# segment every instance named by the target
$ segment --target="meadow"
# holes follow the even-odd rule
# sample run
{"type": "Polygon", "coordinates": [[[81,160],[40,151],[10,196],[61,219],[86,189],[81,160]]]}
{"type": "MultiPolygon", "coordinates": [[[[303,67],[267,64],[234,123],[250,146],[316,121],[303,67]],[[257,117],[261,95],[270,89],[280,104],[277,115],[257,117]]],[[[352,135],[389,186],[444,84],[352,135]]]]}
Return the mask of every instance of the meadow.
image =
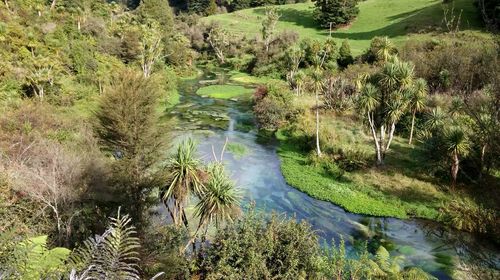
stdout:
{"type": "MultiPolygon", "coordinates": [[[[445,7],[440,0],[367,0],[359,3],[360,12],[358,18],[350,25],[335,30],[330,34],[339,43],[345,39],[349,40],[353,54],[359,55],[368,47],[372,38],[376,36],[388,36],[395,44],[400,45],[411,36],[419,36],[425,38],[432,32],[446,31],[443,22],[444,14],[443,7],[451,9],[446,18],[452,18],[453,13],[456,21],[460,16],[460,30],[482,30],[482,24],[476,13],[473,1],[463,0],[457,0],[445,7]]],[[[323,40],[329,36],[329,30],[318,28],[312,17],[314,3],[308,3],[290,4],[277,6],[281,16],[277,26],[278,31],[290,30],[298,33],[301,39],[309,38],[323,40]]],[[[261,23],[265,13],[265,8],[259,7],[229,13],[210,16],[202,19],[203,22],[217,21],[232,34],[244,35],[248,37],[258,36],[261,28],[261,23]]]]}

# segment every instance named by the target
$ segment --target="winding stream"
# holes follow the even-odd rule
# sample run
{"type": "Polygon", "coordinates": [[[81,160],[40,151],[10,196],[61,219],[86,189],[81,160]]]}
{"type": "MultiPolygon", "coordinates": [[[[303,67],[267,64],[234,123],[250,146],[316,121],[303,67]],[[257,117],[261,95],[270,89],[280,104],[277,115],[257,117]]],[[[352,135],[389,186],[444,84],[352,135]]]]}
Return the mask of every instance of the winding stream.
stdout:
{"type": "MultiPolygon", "coordinates": [[[[453,263],[457,258],[457,251],[464,251],[463,246],[450,246],[450,237],[461,236],[461,240],[477,241],[462,233],[445,231],[436,223],[420,220],[402,220],[391,218],[373,217],[349,213],[332,203],[316,200],[286,184],[280,170],[280,161],[276,153],[276,142],[259,138],[253,126],[249,103],[244,101],[218,100],[198,96],[195,92],[200,87],[218,78],[224,82],[225,78],[213,73],[206,73],[197,79],[184,81],[180,83],[181,102],[165,114],[175,120],[177,130],[183,135],[191,135],[197,139],[199,155],[206,160],[212,159],[212,145],[219,154],[226,139],[230,142],[245,146],[246,154],[236,155],[227,150],[223,157],[230,174],[243,193],[243,207],[253,201],[258,209],[262,209],[268,212],[274,211],[308,221],[325,241],[338,240],[342,235],[345,240],[347,249],[352,253],[367,241],[369,249],[382,245],[394,255],[404,255],[403,265],[418,266],[431,273],[439,279],[451,279],[448,275],[453,267],[453,263]]],[[[486,244],[490,248],[496,248],[493,244],[486,244]]],[[[499,253],[492,254],[498,258],[499,253]]],[[[485,250],[483,246],[477,250],[485,250]]]]}

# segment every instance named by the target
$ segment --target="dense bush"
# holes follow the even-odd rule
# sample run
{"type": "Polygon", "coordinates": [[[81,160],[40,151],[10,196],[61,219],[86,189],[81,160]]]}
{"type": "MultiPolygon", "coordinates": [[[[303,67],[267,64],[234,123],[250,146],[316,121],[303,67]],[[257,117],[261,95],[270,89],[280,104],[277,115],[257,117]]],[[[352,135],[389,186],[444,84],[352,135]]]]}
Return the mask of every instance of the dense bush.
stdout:
{"type": "Polygon", "coordinates": [[[293,93],[288,89],[287,85],[281,82],[271,82],[264,86],[258,87],[254,95],[254,101],[255,103],[253,108],[259,127],[263,129],[272,130],[276,130],[289,124],[292,123],[299,113],[298,109],[294,107],[292,100],[293,100],[293,93]]]}
{"type": "Polygon", "coordinates": [[[419,40],[409,40],[402,49],[400,54],[403,59],[413,61],[415,65],[415,69],[416,75],[427,80],[431,90],[438,91],[446,91],[450,90],[459,91],[471,91],[482,88],[496,79],[499,72],[499,49],[498,44],[491,39],[467,33],[461,33],[456,36],[443,36],[430,40],[423,41],[419,40]]]}
{"type": "Polygon", "coordinates": [[[218,231],[209,248],[200,256],[201,270],[204,279],[304,279],[318,272],[316,261],[320,251],[317,236],[313,234],[309,225],[304,222],[300,223],[274,215],[269,219],[251,212],[242,219],[230,225],[225,229],[218,231]]]}
{"type": "Polygon", "coordinates": [[[494,210],[485,208],[475,202],[465,198],[458,198],[460,199],[455,199],[441,207],[440,212],[440,219],[450,226],[460,230],[488,235],[495,238],[496,242],[500,242],[499,233],[500,235],[500,230],[498,213],[494,210]]]}
{"type": "Polygon", "coordinates": [[[337,27],[341,25],[347,24],[353,20],[357,16],[359,12],[359,8],[357,6],[359,0],[314,0],[315,2],[314,18],[322,27],[329,28],[331,23],[331,27],[337,27]]]}

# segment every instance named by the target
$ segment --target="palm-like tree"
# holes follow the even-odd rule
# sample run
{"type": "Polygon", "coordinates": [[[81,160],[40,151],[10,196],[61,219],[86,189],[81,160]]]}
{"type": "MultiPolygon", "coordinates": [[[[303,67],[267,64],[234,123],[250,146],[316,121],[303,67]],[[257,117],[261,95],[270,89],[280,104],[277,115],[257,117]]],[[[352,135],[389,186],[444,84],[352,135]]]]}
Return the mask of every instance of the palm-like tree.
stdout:
{"type": "Polygon", "coordinates": [[[305,81],[305,76],[304,72],[299,70],[299,72],[298,70],[294,76],[295,83],[296,89],[296,94],[298,97],[301,93],[301,91],[305,81]]]}
{"type": "Polygon", "coordinates": [[[460,157],[464,156],[468,153],[469,149],[469,142],[464,132],[459,128],[455,127],[445,132],[445,147],[451,158],[451,162],[450,173],[452,180],[451,184],[452,190],[455,186],[459,169],[460,157]]]}
{"type": "Polygon", "coordinates": [[[199,196],[202,194],[205,188],[202,181],[203,173],[200,161],[195,154],[196,150],[196,146],[193,140],[189,138],[178,145],[176,155],[172,158],[168,167],[169,177],[168,183],[163,191],[162,198],[172,217],[175,225],[178,225],[182,223],[187,227],[188,222],[185,214],[184,207],[192,194],[199,196]],[[173,202],[173,209],[170,209],[169,201],[173,202]]]}
{"type": "Polygon", "coordinates": [[[394,136],[396,124],[404,113],[408,110],[408,92],[413,88],[414,80],[414,74],[413,67],[410,63],[402,62],[396,57],[392,57],[383,67],[380,72],[372,76],[363,79],[365,84],[361,84],[361,94],[358,100],[358,106],[363,110],[363,114],[367,116],[376,150],[377,158],[377,164],[382,164],[386,153],[389,149],[394,136]]]}
{"type": "Polygon", "coordinates": [[[409,104],[412,115],[411,127],[409,140],[409,144],[413,143],[412,142],[414,130],[415,118],[417,112],[421,112],[425,107],[425,103],[428,90],[427,82],[423,79],[419,78],[415,82],[413,89],[409,91],[410,96],[409,97],[409,104]]]}
{"type": "Polygon", "coordinates": [[[425,127],[427,131],[432,131],[444,125],[447,116],[446,115],[441,108],[442,107],[434,107],[427,115],[427,119],[425,123],[425,127]]]}
{"type": "Polygon", "coordinates": [[[224,221],[232,221],[239,213],[239,205],[240,195],[235,186],[234,183],[226,174],[222,163],[217,162],[209,165],[208,168],[209,178],[205,185],[205,189],[195,209],[195,215],[200,218],[199,228],[204,225],[208,226],[211,222],[215,222],[216,227],[219,227],[224,221]]]}
{"type": "Polygon", "coordinates": [[[380,45],[378,50],[376,54],[378,59],[385,62],[389,60],[396,52],[396,48],[394,44],[390,41],[388,37],[382,37],[380,41],[380,45]]]}
{"type": "Polygon", "coordinates": [[[189,244],[193,244],[193,248],[200,229],[205,228],[205,231],[202,237],[202,241],[205,239],[209,226],[213,221],[218,229],[221,225],[221,224],[228,221],[232,221],[239,215],[240,211],[239,205],[241,197],[233,182],[228,177],[225,173],[224,167],[221,162],[215,162],[208,165],[207,169],[209,178],[205,184],[205,188],[203,192],[200,196],[200,200],[195,207],[195,214],[199,219],[199,224],[192,238],[188,243],[185,249],[189,248],[189,244]]]}

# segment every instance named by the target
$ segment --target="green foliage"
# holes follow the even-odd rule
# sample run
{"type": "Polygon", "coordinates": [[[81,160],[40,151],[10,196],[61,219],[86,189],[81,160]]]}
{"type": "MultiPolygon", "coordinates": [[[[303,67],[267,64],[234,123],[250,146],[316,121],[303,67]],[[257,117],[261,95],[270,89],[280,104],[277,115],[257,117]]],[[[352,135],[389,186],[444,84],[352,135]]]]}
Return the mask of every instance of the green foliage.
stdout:
{"type": "Polygon", "coordinates": [[[0,275],[9,277],[8,279],[47,279],[60,277],[66,270],[65,263],[71,251],[65,248],[58,247],[50,249],[47,246],[47,236],[39,236],[37,237],[29,238],[15,245],[13,251],[9,252],[8,262],[0,269],[0,275]],[[7,274],[2,275],[2,271],[7,274]]]}
{"type": "Polygon", "coordinates": [[[113,183],[119,198],[133,203],[122,203],[134,209],[130,213],[137,215],[136,220],[140,223],[144,222],[142,215],[147,203],[148,193],[156,184],[155,178],[151,176],[152,169],[158,162],[158,150],[161,146],[156,109],[158,105],[158,87],[149,79],[144,78],[142,74],[131,70],[126,70],[121,72],[111,81],[111,85],[107,88],[101,98],[98,111],[96,113],[98,124],[96,130],[106,152],[112,153],[115,158],[113,165],[114,174],[113,183]]]}
{"type": "Polygon", "coordinates": [[[457,95],[462,91],[471,91],[481,89],[491,83],[496,83],[497,77],[499,70],[499,47],[495,39],[488,36],[482,36],[469,32],[466,32],[455,35],[444,35],[436,36],[431,39],[423,40],[409,40],[401,50],[400,54],[403,59],[413,61],[415,65],[415,74],[425,79],[429,84],[431,92],[444,91],[450,91],[453,95],[457,95]]]}
{"type": "Polygon", "coordinates": [[[498,241],[498,235],[500,232],[500,228],[497,223],[498,217],[498,213],[494,210],[485,208],[469,198],[456,198],[441,207],[439,217],[448,225],[457,229],[469,232],[473,232],[477,233],[486,234],[493,237],[498,241]]]}
{"type": "Polygon", "coordinates": [[[348,40],[343,40],[340,48],[339,51],[338,65],[343,68],[347,68],[346,67],[354,62],[354,59],[352,55],[350,46],[348,40]]]}
{"type": "Polygon", "coordinates": [[[235,157],[242,157],[248,154],[249,153],[248,149],[245,145],[238,143],[228,143],[227,148],[228,151],[232,153],[235,157]]]}
{"type": "Polygon", "coordinates": [[[84,242],[83,246],[78,248],[71,256],[71,263],[74,268],[70,275],[72,279],[88,278],[103,279],[124,279],[131,280],[140,279],[138,262],[140,261],[138,251],[141,246],[139,240],[136,236],[135,227],[130,224],[131,220],[128,215],[121,215],[118,209],[117,218],[110,217],[110,225],[103,235],[97,235],[88,239],[84,242]],[[76,275],[80,272],[80,276],[76,275]]]}
{"type": "Polygon", "coordinates": [[[209,177],[204,184],[205,187],[200,195],[200,199],[198,203],[195,207],[195,216],[199,217],[200,221],[199,228],[204,225],[208,226],[213,221],[218,229],[224,222],[231,221],[239,214],[239,205],[241,197],[233,182],[226,174],[223,165],[219,162],[208,164],[207,171],[209,177]]]}
{"type": "Polygon", "coordinates": [[[315,167],[307,164],[306,157],[295,148],[293,143],[285,143],[281,144],[278,151],[281,161],[281,170],[288,184],[309,195],[315,198],[334,203],[353,213],[359,213],[377,216],[390,216],[400,218],[408,218],[404,205],[399,202],[392,202],[378,195],[374,197],[374,192],[367,194],[347,182],[338,181],[324,175],[323,167],[315,167]]]}
{"type": "Polygon", "coordinates": [[[254,105],[253,110],[260,128],[271,130],[276,130],[289,124],[293,123],[295,119],[298,115],[299,111],[293,104],[293,93],[289,90],[285,84],[278,82],[268,82],[265,87],[259,87],[254,95],[254,105]]]}
{"type": "Polygon", "coordinates": [[[117,218],[110,218],[111,222],[107,231],[101,236],[92,237],[84,242],[84,246],[79,248],[72,257],[72,260],[75,265],[90,269],[90,274],[95,277],[110,279],[134,279],[138,277],[138,272],[137,268],[138,254],[136,250],[140,247],[138,238],[134,237],[135,233],[134,227],[129,225],[131,219],[126,215],[122,217],[119,212],[117,218]]]}
{"type": "Polygon", "coordinates": [[[309,225],[304,222],[299,223],[294,220],[285,219],[274,214],[269,220],[251,211],[242,218],[218,231],[205,254],[200,254],[199,258],[201,272],[206,275],[205,279],[264,279],[268,278],[281,279],[303,279],[308,275],[314,275],[316,271],[316,261],[319,251],[317,236],[312,231],[309,225]]]}
{"type": "Polygon", "coordinates": [[[347,24],[351,21],[359,14],[359,9],[357,6],[359,0],[314,0],[315,3],[314,18],[322,27],[329,28],[330,24],[334,27],[339,27],[337,26],[347,24]]]}
{"type": "Polygon", "coordinates": [[[203,174],[200,161],[196,156],[196,145],[192,139],[189,138],[178,145],[176,154],[171,159],[167,167],[168,173],[167,185],[162,190],[162,198],[176,225],[180,225],[182,223],[187,226],[188,221],[185,219],[184,206],[192,195],[201,196],[205,190],[205,187],[203,183],[203,174]],[[169,204],[169,200],[173,200],[173,209],[170,208],[169,204]]]}

